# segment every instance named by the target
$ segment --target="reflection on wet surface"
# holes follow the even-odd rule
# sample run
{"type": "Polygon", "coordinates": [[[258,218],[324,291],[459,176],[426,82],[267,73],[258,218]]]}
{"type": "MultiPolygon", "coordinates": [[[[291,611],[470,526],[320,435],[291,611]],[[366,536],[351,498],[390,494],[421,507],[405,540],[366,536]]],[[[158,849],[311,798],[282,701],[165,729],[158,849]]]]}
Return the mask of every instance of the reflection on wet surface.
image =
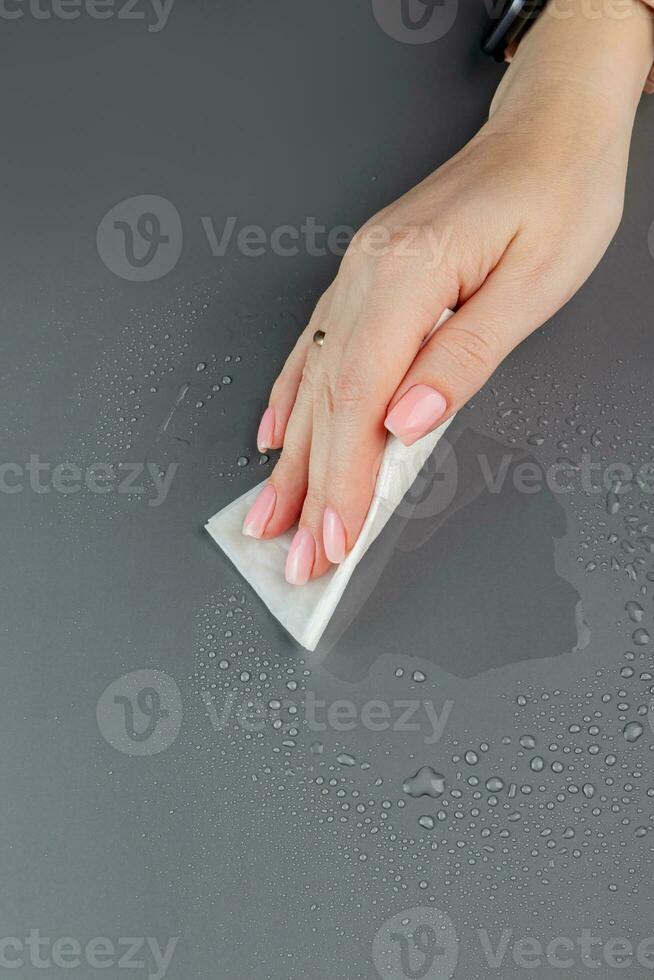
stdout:
{"type": "Polygon", "coordinates": [[[322,668],[351,682],[363,678],[379,656],[396,651],[430,660],[448,672],[464,678],[511,663],[569,653],[580,646],[578,622],[579,594],[556,573],[554,543],[566,533],[566,516],[554,493],[544,484],[537,493],[521,493],[520,474],[534,458],[524,451],[510,451],[499,442],[468,429],[461,433],[453,446],[458,472],[458,493],[441,510],[438,498],[450,499],[451,465],[442,457],[439,465],[428,464],[413,514],[407,507],[394,517],[357,570],[332,627],[318,653],[329,647],[331,636],[349,619],[355,619],[324,657],[322,668]],[[406,636],[410,636],[411,650],[406,649],[406,636]]]}

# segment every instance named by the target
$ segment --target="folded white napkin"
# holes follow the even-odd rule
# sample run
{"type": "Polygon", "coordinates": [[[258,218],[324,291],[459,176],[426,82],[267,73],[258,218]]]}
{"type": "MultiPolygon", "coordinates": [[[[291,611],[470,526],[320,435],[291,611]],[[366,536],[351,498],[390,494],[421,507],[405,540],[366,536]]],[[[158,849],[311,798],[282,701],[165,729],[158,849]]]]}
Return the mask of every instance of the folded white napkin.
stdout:
{"type": "MultiPolygon", "coordinates": [[[[399,505],[441,437],[453,420],[454,415],[440,427],[407,448],[396,438],[389,435],[377,480],[372,503],[357,542],[341,564],[334,567],[323,576],[298,587],[287,584],[284,574],[286,558],[297,527],[272,540],[259,540],[244,536],[241,529],[246,515],[265,482],[255,487],[210,518],[205,527],[214,540],[257,593],[271,612],[300,645],[311,651],[315,649],[337,606],[357,565],[383,529],[399,505]]],[[[448,310],[439,322],[438,327],[452,314],[448,310]]]]}

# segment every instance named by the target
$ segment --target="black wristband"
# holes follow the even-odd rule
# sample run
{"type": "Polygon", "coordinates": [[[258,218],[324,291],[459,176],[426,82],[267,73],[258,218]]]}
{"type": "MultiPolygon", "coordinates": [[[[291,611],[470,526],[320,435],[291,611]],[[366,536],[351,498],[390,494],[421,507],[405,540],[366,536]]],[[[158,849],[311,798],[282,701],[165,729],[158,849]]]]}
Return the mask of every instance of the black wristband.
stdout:
{"type": "Polygon", "coordinates": [[[538,16],[545,5],[546,0],[507,0],[500,13],[492,16],[492,21],[482,42],[482,50],[499,61],[503,61],[506,49],[510,43],[518,40],[527,29],[532,21],[538,16]]]}

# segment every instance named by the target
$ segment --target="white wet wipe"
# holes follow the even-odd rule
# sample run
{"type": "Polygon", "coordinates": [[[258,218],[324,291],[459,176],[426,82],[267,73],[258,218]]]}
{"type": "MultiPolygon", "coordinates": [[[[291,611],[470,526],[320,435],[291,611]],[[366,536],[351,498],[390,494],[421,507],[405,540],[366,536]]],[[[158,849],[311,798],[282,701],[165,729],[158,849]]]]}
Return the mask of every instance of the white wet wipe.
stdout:
{"type": "MultiPolygon", "coordinates": [[[[242,535],[242,525],[249,510],[266,481],[253,488],[213,516],[205,526],[210,535],[256,592],[271,612],[298,643],[308,650],[314,650],[330,621],[357,566],[398,507],[442,436],[453,420],[453,416],[444,424],[409,447],[404,446],[397,438],[389,435],[377,479],[372,503],[357,542],[341,564],[303,586],[294,586],[287,583],[284,574],[287,555],[297,527],[272,540],[259,540],[242,535]]],[[[448,310],[441,319],[438,326],[453,314],[448,310]]]]}

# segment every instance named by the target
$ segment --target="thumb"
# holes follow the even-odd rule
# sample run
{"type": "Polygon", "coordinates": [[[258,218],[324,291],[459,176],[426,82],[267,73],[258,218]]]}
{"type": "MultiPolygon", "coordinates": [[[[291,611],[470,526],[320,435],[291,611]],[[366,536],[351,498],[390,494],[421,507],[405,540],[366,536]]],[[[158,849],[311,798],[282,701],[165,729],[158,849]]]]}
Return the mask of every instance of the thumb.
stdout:
{"type": "Polygon", "coordinates": [[[556,310],[542,310],[542,304],[525,302],[525,284],[519,282],[516,274],[498,267],[475,294],[431,336],[417,355],[391,400],[384,426],[406,445],[411,445],[443,422],[462,407],[484,384],[511,350],[556,310]]]}

